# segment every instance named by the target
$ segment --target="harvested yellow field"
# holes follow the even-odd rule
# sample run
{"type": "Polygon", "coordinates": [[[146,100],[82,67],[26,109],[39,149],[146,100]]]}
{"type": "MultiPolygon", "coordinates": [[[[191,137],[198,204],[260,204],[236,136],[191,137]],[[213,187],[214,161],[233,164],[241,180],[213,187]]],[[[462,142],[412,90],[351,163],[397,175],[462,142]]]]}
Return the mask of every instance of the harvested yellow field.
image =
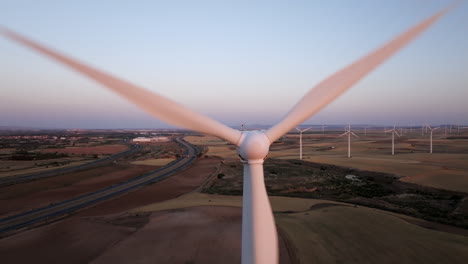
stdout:
{"type": "Polygon", "coordinates": [[[196,145],[205,145],[203,146],[210,145],[225,145],[229,143],[225,141],[213,136],[187,136],[183,138],[190,143],[196,145]]]}
{"type": "Polygon", "coordinates": [[[61,159],[54,159],[59,162],[64,161],[69,161],[71,163],[58,166],[38,166],[33,164],[39,162],[35,161],[6,161],[0,162],[1,167],[7,165],[12,167],[10,168],[15,168],[14,170],[0,171],[0,177],[4,177],[18,175],[33,173],[42,172],[52,170],[85,164],[90,162],[92,160],[87,160],[72,158],[66,158],[61,159]],[[19,165],[15,165],[16,162],[19,165]]]}
{"type": "Polygon", "coordinates": [[[40,151],[47,152],[53,152],[64,153],[72,155],[90,155],[94,154],[105,155],[109,155],[117,153],[124,151],[129,147],[125,145],[116,144],[111,145],[90,146],[80,147],[76,147],[58,148],[54,148],[44,149],[40,151]]]}
{"type": "Polygon", "coordinates": [[[181,196],[177,198],[158,203],[151,204],[131,210],[130,212],[150,212],[191,207],[198,206],[206,205],[221,206],[225,206],[242,207],[242,197],[237,196],[214,195],[192,192],[181,196]]]}
{"type": "Polygon", "coordinates": [[[225,158],[237,158],[238,156],[237,152],[233,149],[230,148],[232,147],[222,146],[209,146],[208,149],[207,155],[217,156],[225,158]]]}
{"type": "MultiPolygon", "coordinates": [[[[275,214],[275,218],[282,235],[289,241],[300,263],[463,263],[468,257],[468,237],[428,229],[409,223],[401,218],[412,219],[409,217],[364,207],[322,200],[280,197],[269,197],[275,214]]],[[[161,211],[201,206],[226,206],[241,207],[243,197],[204,194],[198,193],[191,193],[174,199],[149,205],[132,210],[132,213],[161,211]]]]}
{"type": "Polygon", "coordinates": [[[338,206],[330,206],[319,209],[290,214],[276,214],[277,224],[293,245],[300,263],[465,263],[468,256],[468,237],[426,229],[406,222],[394,216],[373,209],[362,207],[338,206]]]}
{"type": "Polygon", "coordinates": [[[163,166],[175,160],[174,158],[163,158],[159,159],[148,159],[139,161],[135,161],[131,162],[132,164],[141,165],[146,165],[159,166],[163,166]]]}
{"type": "MultiPolygon", "coordinates": [[[[223,206],[242,207],[242,197],[238,196],[218,195],[193,192],[174,199],[168,200],[160,203],[156,203],[137,208],[130,212],[149,212],[191,207],[211,205],[212,206],[223,206]]],[[[279,212],[288,211],[307,211],[312,206],[323,203],[331,203],[341,205],[347,205],[343,203],[333,202],[324,200],[312,199],[294,198],[274,196],[270,196],[269,198],[272,205],[273,211],[279,212]]]]}
{"type": "Polygon", "coordinates": [[[184,139],[192,144],[197,145],[208,147],[207,155],[216,156],[224,158],[237,158],[238,156],[236,151],[236,147],[229,143],[216,137],[212,136],[188,136],[184,138],[184,139]]]}

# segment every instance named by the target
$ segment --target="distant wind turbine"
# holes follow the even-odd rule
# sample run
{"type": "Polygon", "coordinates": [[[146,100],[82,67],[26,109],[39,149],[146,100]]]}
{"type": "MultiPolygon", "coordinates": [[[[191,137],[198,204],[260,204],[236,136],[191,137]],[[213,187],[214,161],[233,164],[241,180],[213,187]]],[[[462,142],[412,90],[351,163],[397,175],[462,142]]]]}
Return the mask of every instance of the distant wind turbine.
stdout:
{"type": "Polygon", "coordinates": [[[396,154],[395,153],[394,150],[395,134],[399,137],[400,137],[400,136],[396,130],[395,126],[396,127],[395,125],[393,128],[393,129],[385,131],[387,132],[391,132],[392,134],[392,155],[396,154]]]}
{"type": "Polygon", "coordinates": [[[302,133],[312,128],[313,127],[310,127],[302,130],[298,128],[295,129],[298,130],[300,134],[299,140],[300,142],[300,160],[302,160],[302,133]]]}
{"type": "Polygon", "coordinates": [[[348,135],[348,158],[351,158],[351,135],[356,136],[354,137],[359,138],[355,133],[351,131],[351,127],[352,126],[348,125],[348,128],[347,128],[345,133],[341,134],[340,137],[346,135],[348,135]]]}
{"type": "Polygon", "coordinates": [[[446,8],[411,28],[386,44],[325,79],[305,94],[303,98],[285,115],[283,119],[265,131],[241,131],[233,129],[211,118],[191,110],[172,100],[80,62],[44,46],[9,30],[0,28],[0,34],[28,47],[61,63],[92,79],[124,97],[155,117],[173,125],[219,137],[235,145],[244,167],[242,222],[242,253],[241,260],[243,264],[277,264],[279,259],[277,232],[271,206],[269,202],[264,180],[263,163],[269,151],[270,145],[286,133],[308,119],[330,103],[406,45],[435,22],[451,8],[446,8]]]}
{"type": "Polygon", "coordinates": [[[367,130],[369,127],[369,125],[365,125],[364,128],[364,133],[366,137],[367,135],[367,130]]]}
{"type": "Polygon", "coordinates": [[[326,127],[328,127],[326,125],[322,125],[322,134],[324,134],[325,128],[326,127]]]}
{"type": "Polygon", "coordinates": [[[430,131],[430,154],[434,153],[433,152],[433,131],[434,131],[440,128],[441,127],[431,128],[428,124],[428,128],[430,131]]]}

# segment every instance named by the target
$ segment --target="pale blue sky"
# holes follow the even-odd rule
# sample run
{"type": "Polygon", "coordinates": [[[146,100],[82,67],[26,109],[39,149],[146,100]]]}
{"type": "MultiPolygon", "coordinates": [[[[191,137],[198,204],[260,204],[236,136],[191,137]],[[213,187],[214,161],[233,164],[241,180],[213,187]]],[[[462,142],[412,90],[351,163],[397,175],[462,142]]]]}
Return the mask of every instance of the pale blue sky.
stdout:
{"type": "MultiPolygon", "coordinates": [[[[322,79],[384,43],[396,35],[448,5],[451,1],[427,0],[388,1],[384,0],[283,1],[52,1],[0,0],[0,24],[92,65],[166,96],[229,125],[248,124],[271,124],[278,120],[312,87],[322,79]]],[[[305,123],[311,124],[370,123],[375,124],[468,123],[468,33],[468,5],[465,1],[456,9],[449,13],[415,41],[333,103],[305,123]]],[[[154,128],[168,126],[147,115],[134,106],[86,78],[0,36],[0,125],[78,128],[154,128]]]]}

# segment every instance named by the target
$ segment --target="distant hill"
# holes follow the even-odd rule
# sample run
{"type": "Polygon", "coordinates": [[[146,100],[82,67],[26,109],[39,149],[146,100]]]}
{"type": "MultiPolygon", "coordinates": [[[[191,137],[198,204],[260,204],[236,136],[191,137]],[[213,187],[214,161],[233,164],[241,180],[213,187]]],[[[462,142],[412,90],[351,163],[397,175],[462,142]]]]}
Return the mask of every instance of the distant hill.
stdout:
{"type": "Polygon", "coordinates": [[[43,130],[46,128],[31,127],[15,126],[0,126],[0,130],[43,130]]]}

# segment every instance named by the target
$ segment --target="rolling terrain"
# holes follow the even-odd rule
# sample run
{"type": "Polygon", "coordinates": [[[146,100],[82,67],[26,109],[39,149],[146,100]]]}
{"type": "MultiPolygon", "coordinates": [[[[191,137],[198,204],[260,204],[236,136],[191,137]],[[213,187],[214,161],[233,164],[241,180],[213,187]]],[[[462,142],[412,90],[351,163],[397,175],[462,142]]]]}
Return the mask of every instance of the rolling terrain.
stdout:
{"type": "MultiPolygon", "coordinates": [[[[452,176],[458,173],[463,177],[466,166],[465,139],[439,139],[435,149],[446,149],[445,153],[426,154],[425,138],[403,139],[397,143],[401,148],[394,157],[388,154],[388,139],[376,131],[352,143],[353,158],[346,158],[346,140],[335,135],[323,135],[313,132],[304,135],[304,161],[298,161],[297,135],[289,134],[281,141],[273,145],[270,157],[265,164],[266,185],[269,192],[280,239],[280,263],[464,263],[468,256],[468,232],[464,220],[468,211],[467,194],[462,187],[451,182],[452,176]],[[434,176],[439,182],[414,182],[419,172],[427,180],[434,176]],[[449,172],[445,174],[426,174],[435,168],[449,172]]],[[[28,263],[33,259],[43,263],[54,261],[73,263],[150,263],[156,261],[160,263],[240,263],[242,170],[234,147],[212,136],[187,136],[186,141],[204,147],[208,150],[187,169],[163,180],[82,210],[65,219],[0,239],[0,253],[7,262],[28,263]],[[26,256],[20,252],[30,252],[26,256]]],[[[130,166],[153,166],[170,162],[171,158],[161,156],[161,161],[149,154],[130,166]]],[[[117,171],[109,171],[109,176],[116,175],[117,171]]]]}

